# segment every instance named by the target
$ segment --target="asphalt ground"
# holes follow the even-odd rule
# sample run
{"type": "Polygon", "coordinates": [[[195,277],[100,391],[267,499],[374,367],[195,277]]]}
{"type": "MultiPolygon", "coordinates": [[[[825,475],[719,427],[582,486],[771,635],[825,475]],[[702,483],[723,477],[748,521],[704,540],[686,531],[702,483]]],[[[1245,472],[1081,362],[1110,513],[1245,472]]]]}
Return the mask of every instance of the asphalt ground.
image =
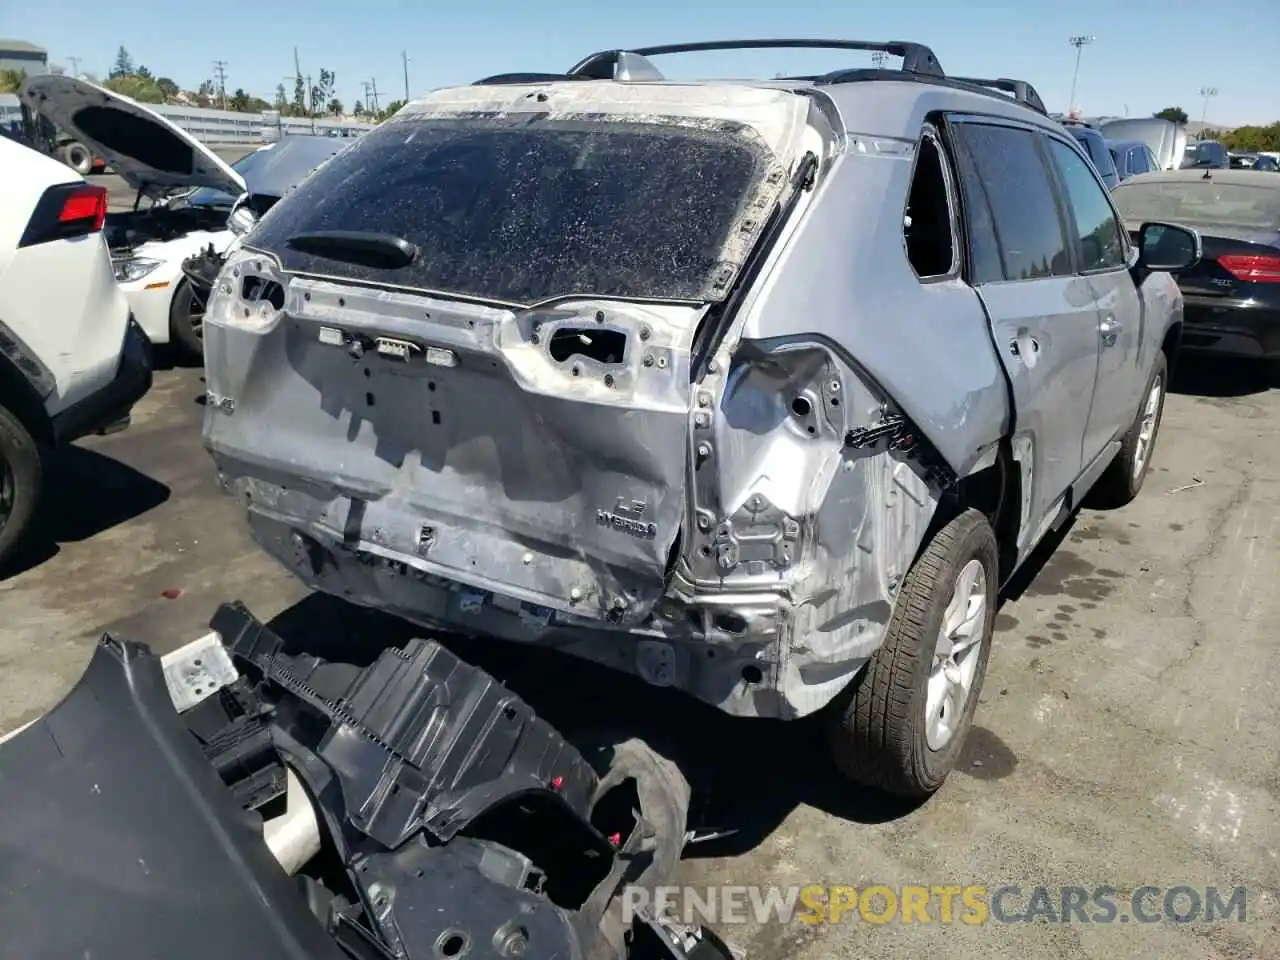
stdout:
{"type": "MultiPolygon", "coordinates": [[[[548,652],[491,643],[458,644],[458,652],[501,677],[565,731],[631,725],[659,741],[675,738],[714,820],[736,834],[690,850],[682,880],[700,890],[721,885],[719,931],[758,960],[944,956],[948,958],[1235,960],[1280,957],[1276,894],[1280,884],[1280,448],[1275,441],[1280,392],[1243,367],[1190,360],[1170,395],[1152,472],[1138,501],[1115,513],[1084,512],[1046,546],[1003,605],[982,701],[960,768],[931,802],[913,809],[843,783],[832,774],[809,725],[732,720],[675,695],[548,652]],[[752,901],[810,885],[862,889],[886,884],[896,900],[907,887],[928,887],[926,911],[888,914],[883,890],[836,921],[781,923],[753,915],[752,901]],[[1178,886],[1170,913],[1202,917],[1213,886],[1223,902],[1246,887],[1245,918],[1174,923],[1165,912],[1165,893],[1178,886]],[[947,921],[944,887],[983,886],[988,903],[1002,886],[1016,887],[985,920],[956,904],[947,921]],[[1060,919],[1063,888],[1115,888],[1116,914],[1094,908],[1060,919]],[[1040,906],[1037,922],[1015,922],[1040,906]]],[[[0,581],[0,731],[48,709],[78,678],[100,633],[110,629],[167,651],[201,634],[218,602],[237,597],[293,640],[322,652],[405,639],[413,628],[305,592],[250,542],[238,505],[220,494],[200,442],[203,385],[199,369],[162,368],[127,432],[77,443],[51,463],[42,522],[27,553],[0,581]]],[[[105,178],[117,202],[129,203],[118,179],[105,178]]],[[[846,906],[852,894],[843,888],[827,894],[846,906]]]]}

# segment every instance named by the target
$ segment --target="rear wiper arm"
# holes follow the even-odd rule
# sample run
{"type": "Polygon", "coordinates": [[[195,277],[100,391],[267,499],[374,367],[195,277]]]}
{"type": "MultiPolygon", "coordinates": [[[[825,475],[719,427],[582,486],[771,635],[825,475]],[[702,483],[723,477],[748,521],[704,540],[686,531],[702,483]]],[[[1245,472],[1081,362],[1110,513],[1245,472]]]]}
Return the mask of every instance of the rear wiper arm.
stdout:
{"type": "Polygon", "coordinates": [[[345,230],[325,230],[297,234],[287,238],[287,246],[300,252],[370,267],[404,267],[410,265],[418,255],[418,246],[398,236],[385,233],[345,230]]]}

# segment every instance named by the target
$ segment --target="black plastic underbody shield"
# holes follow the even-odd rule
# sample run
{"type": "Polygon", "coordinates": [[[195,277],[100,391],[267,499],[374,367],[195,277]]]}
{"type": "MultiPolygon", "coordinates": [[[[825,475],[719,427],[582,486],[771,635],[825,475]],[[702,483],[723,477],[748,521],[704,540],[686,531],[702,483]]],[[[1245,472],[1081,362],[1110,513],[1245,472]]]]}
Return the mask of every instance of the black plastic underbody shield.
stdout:
{"type": "Polygon", "coordinates": [[[0,956],[133,960],[140,957],[400,960],[448,958],[715,960],[731,954],[713,934],[643,917],[621,923],[618,897],[627,883],[662,883],[682,844],[688,798],[676,790],[652,819],[669,827],[658,837],[645,817],[656,791],[641,790],[641,806],[624,825],[595,823],[607,785],[578,751],[496,680],[428,640],[385,651],[367,669],[283,652],[281,641],[239,604],[224,604],[212,620],[243,677],[179,717],[172,706],[158,658],[144,646],[104,636],[81,682],[55,710],[0,748],[0,956]],[[320,824],[322,850],[297,878],[287,877],[262,839],[262,822],[284,803],[288,766],[305,786],[320,824]]]}

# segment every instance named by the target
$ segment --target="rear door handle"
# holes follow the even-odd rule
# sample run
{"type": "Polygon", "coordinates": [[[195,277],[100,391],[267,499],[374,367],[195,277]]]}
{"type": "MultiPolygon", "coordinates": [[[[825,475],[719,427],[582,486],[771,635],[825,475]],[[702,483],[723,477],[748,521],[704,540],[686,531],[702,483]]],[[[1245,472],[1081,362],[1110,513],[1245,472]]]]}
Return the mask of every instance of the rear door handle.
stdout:
{"type": "Polygon", "coordinates": [[[1099,326],[1099,330],[1101,341],[1104,346],[1114,346],[1123,327],[1113,316],[1108,316],[1103,318],[1099,326]]]}

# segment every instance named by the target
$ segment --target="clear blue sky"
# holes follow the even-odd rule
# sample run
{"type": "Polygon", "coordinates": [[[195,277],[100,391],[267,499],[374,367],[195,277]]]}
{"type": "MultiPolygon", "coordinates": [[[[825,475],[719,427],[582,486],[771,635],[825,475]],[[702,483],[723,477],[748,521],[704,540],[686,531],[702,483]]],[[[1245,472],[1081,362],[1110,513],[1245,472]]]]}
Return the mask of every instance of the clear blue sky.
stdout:
{"type": "MultiPolygon", "coordinates": [[[[1096,34],[1097,41],[1084,49],[1077,98],[1085,114],[1143,115],[1176,104],[1198,121],[1202,108],[1201,87],[1216,86],[1220,93],[1208,104],[1208,120],[1221,126],[1280,120],[1280,0],[1239,0],[1217,4],[1188,0],[968,0],[922,0],[856,5],[824,0],[786,0],[768,5],[748,0],[651,0],[643,5],[564,0],[432,3],[421,0],[224,0],[186,4],[153,0],[57,0],[37,4],[13,1],[0,10],[0,36],[25,39],[48,49],[53,63],[80,57],[80,70],[105,74],[122,43],[137,62],[189,89],[212,76],[214,59],[227,60],[227,84],[270,100],[277,84],[293,70],[293,46],[299,49],[304,75],[325,67],[337,73],[337,96],[349,105],[362,94],[360,81],[375,78],[384,103],[404,95],[400,50],[408,49],[411,94],[511,70],[563,70],[587,53],[601,48],[715,38],[806,36],[917,40],[931,45],[948,73],[1026,78],[1038,88],[1051,111],[1067,109],[1075,55],[1066,38],[1074,34],[1096,34]]],[[[670,75],[737,76],[816,71],[867,62],[858,54],[775,51],[662,58],[661,67],[670,75]]]]}

